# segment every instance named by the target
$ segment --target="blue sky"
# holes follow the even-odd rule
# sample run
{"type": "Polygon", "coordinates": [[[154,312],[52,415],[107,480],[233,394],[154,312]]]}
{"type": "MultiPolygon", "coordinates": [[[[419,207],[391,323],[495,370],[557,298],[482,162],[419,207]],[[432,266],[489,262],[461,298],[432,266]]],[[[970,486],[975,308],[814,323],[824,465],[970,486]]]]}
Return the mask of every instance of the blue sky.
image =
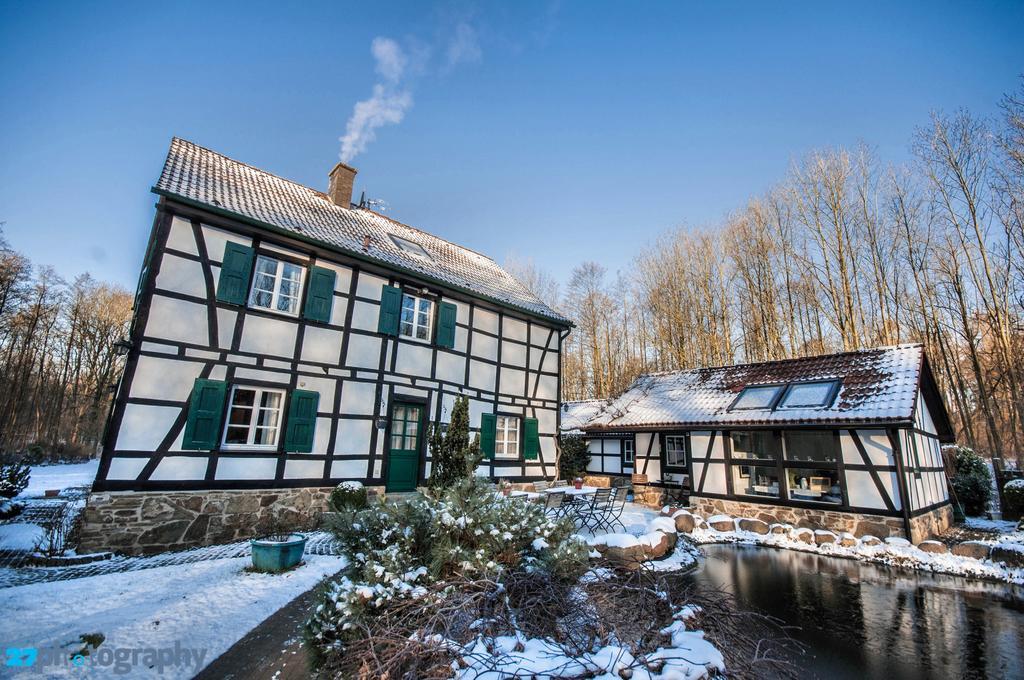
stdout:
{"type": "Polygon", "coordinates": [[[303,184],[324,189],[354,106],[382,82],[412,99],[401,122],[376,129],[377,137],[351,163],[360,170],[356,190],[389,203],[388,215],[503,260],[509,253],[531,258],[564,281],[577,262],[594,259],[615,272],[661,232],[678,225],[710,225],[780,179],[793,159],[815,148],[868,142],[884,160],[905,161],[914,127],[926,123],[930,110],[963,107],[987,116],[1024,71],[1024,2],[823,3],[819,2],[627,3],[620,2],[412,3],[55,3],[1,2],[0,8],[0,217],[7,240],[38,263],[54,265],[67,279],[82,272],[132,287],[139,269],[157,197],[149,192],[174,134],[303,184]],[[378,37],[392,39],[406,61],[400,77],[390,82],[377,69],[370,45],[378,37]]]}

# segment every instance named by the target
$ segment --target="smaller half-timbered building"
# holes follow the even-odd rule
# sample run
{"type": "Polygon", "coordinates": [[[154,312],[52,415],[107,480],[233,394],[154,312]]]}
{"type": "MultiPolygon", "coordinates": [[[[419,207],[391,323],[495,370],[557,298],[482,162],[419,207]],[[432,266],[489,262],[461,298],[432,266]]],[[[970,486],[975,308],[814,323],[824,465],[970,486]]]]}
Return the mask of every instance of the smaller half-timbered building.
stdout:
{"type": "Polygon", "coordinates": [[[356,170],[340,163],[330,172],[327,193],[302,186],[181,139],[174,139],[153,193],[160,197],[139,283],[126,369],[117,389],[98,473],[85,515],[82,546],[138,552],[238,539],[272,515],[291,517],[323,508],[327,493],[340,482],[355,480],[384,492],[410,492],[429,478],[431,461],[426,434],[428,423],[448,423],[456,398],[468,398],[472,432],[480,435],[486,458],[476,473],[517,483],[555,477],[562,342],[572,326],[490,258],[351,202],[356,170]]]}
{"type": "Polygon", "coordinates": [[[649,484],[689,496],[690,504],[705,515],[724,513],[882,536],[898,535],[919,540],[948,526],[953,516],[939,444],[954,440],[948,416],[921,344],[897,346],[779,361],[644,375],[621,395],[607,402],[570,402],[563,405],[563,426],[585,433],[591,457],[589,472],[606,475],[645,475],[649,484]]]}

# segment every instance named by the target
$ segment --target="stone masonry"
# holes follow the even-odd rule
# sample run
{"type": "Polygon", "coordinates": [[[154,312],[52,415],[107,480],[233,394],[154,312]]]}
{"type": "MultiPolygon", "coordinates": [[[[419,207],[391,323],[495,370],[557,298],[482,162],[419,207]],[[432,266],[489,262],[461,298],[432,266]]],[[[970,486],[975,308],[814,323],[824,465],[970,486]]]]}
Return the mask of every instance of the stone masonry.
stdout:
{"type": "Polygon", "coordinates": [[[857,537],[868,535],[884,538],[891,536],[904,537],[903,518],[885,516],[773,505],[697,497],[691,497],[691,504],[697,514],[707,517],[717,514],[725,514],[739,518],[747,517],[761,520],[769,524],[778,523],[789,524],[795,527],[815,530],[826,529],[837,533],[848,532],[857,537]]]}
{"type": "Polygon", "coordinates": [[[252,537],[276,518],[282,527],[309,528],[327,508],[327,502],[333,487],[203,491],[105,492],[90,494],[84,514],[79,551],[83,553],[107,550],[129,554],[148,554],[214,544],[232,542],[252,537]]]}

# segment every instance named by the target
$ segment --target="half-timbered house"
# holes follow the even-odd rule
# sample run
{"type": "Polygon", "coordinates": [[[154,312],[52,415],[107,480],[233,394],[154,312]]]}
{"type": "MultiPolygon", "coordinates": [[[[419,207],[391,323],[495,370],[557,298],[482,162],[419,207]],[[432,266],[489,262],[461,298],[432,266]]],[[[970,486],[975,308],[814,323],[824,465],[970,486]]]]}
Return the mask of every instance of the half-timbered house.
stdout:
{"type": "Polygon", "coordinates": [[[946,528],[953,517],[939,443],[953,441],[952,428],[922,345],[898,346],[779,361],[644,375],[621,395],[595,408],[593,401],[564,404],[563,422],[585,433],[591,457],[589,472],[606,475],[645,475],[648,483],[688,497],[692,506],[705,515],[725,513],[883,536],[900,535],[916,540],[946,528]]]}
{"type": "Polygon", "coordinates": [[[174,139],[154,192],[160,197],[139,284],[125,372],[118,387],[107,429],[101,463],[87,509],[83,545],[140,552],[238,538],[268,514],[321,508],[328,491],[340,481],[355,480],[387,492],[412,491],[430,475],[430,455],[424,434],[429,422],[447,423],[456,397],[469,398],[471,428],[480,435],[486,457],[477,474],[519,482],[553,477],[559,418],[561,346],[571,324],[531,293],[490,258],[350,202],[356,170],[340,163],[330,173],[327,193],[291,182],[181,139],[174,139]]]}

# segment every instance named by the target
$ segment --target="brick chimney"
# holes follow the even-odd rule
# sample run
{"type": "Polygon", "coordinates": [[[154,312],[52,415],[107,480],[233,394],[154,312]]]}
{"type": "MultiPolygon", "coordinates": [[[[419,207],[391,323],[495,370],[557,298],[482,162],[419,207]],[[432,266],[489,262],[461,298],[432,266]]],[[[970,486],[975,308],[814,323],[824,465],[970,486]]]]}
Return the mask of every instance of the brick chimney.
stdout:
{"type": "Polygon", "coordinates": [[[329,174],[329,179],[328,196],[333,203],[346,209],[351,207],[354,180],[358,171],[354,168],[343,163],[339,162],[329,174]]]}

